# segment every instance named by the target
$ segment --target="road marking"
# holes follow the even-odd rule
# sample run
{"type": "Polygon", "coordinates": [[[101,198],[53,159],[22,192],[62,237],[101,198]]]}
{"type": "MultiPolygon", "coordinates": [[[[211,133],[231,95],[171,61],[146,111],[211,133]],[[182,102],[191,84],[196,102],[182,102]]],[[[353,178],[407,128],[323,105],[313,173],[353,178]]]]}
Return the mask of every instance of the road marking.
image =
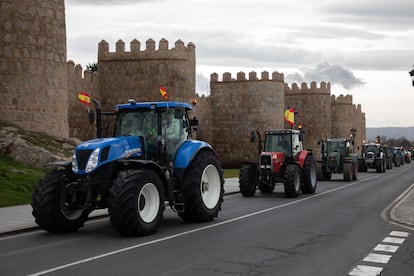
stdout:
{"type": "Polygon", "coordinates": [[[354,276],[374,276],[378,275],[382,272],[383,268],[382,267],[378,267],[362,265],[357,265],[349,274],[349,275],[354,276]]]}
{"type": "Polygon", "coordinates": [[[398,237],[402,237],[407,238],[409,234],[408,232],[397,231],[393,231],[388,235],[398,237]]]}
{"type": "Polygon", "coordinates": [[[381,251],[385,252],[394,253],[398,250],[399,246],[389,245],[382,244],[378,244],[374,249],[374,251],[381,251]]]}
{"type": "MultiPolygon", "coordinates": [[[[384,267],[379,267],[362,265],[358,265],[347,275],[354,276],[364,276],[379,275],[382,271],[384,267]]],[[[387,264],[393,255],[380,254],[376,253],[370,253],[362,260],[365,262],[377,263],[382,264],[387,264]]],[[[389,237],[389,236],[408,237],[410,233],[406,232],[398,231],[393,231],[382,241],[384,242],[396,244],[401,244],[406,240],[402,238],[389,237]]],[[[391,253],[395,253],[400,247],[396,245],[382,244],[378,244],[372,251],[381,251],[391,253]]]]}
{"type": "Polygon", "coordinates": [[[213,228],[230,223],[275,210],[293,205],[316,198],[340,190],[353,186],[372,179],[377,178],[383,176],[379,174],[362,180],[357,181],[320,193],[307,197],[272,207],[258,211],[238,217],[209,225],[191,230],[157,239],[112,251],[106,253],[83,259],[63,265],[55,267],[42,271],[31,274],[28,276],[37,276],[46,274],[64,269],[70,267],[89,262],[103,258],[135,249],[146,246],[158,243],[172,239],[202,231],[213,228]]]}
{"type": "Polygon", "coordinates": [[[386,237],[382,242],[386,243],[401,244],[406,240],[403,238],[402,238],[386,237]]]}
{"type": "Polygon", "coordinates": [[[371,253],[363,259],[363,261],[368,262],[372,262],[376,263],[387,264],[391,258],[393,256],[391,255],[379,254],[375,253],[371,253]]]}

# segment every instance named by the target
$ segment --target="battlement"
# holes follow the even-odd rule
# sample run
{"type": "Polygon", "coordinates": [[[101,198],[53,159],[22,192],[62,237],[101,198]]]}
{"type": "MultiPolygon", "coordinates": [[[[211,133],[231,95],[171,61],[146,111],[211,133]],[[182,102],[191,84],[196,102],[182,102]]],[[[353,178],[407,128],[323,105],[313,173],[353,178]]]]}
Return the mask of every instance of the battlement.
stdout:
{"type": "MultiPolygon", "coordinates": [[[[245,74],[246,73],[242,72],[237,73],[236,79],[232,78],[232,77],[231,73],[227,72],[223,73],[222,78],[222,82],[239,81],[267,81],[284,82],[284,74],[282,73],[276,72],[276,71],[272,73],[272,79],[269,78],[269,72],[265,71],[264,70],[261,74],[261,78],[259,79],[256,72],[254,71],[253,71],[249,73],[249,77],[247,80],[245,74]]],[[[220,82],[219,79],[219,75],[216,73],[214,73],[210,75],[210,82],[220,82]]]]}
{"type": "Polygon", "coordinates": [[[345,95],[340,95],[337,97],[336,98],[333,94],[332,97],[332,104],[342,104],[351,105],[353,104],[353,100],[352,95],[348,95],[344,96],[345,95]]]}
{"type": "Polygon", "coordinates": [[[109,52],[109,44],[104,40],[101,41],[98,46],[98,61],[107,60],[136,60],[159,59],[182,59],[195,58],[195,45],[191,42],[187,44],[187,48],[181,40],[176,40],[174,48],[169,49],[169,42],[164,38],[160,40],[158,49],[156,49],[156,42],[152,39],[148,39],[146,42],[146,48],[141,52],[141,42],[135,39],[130,42],[130,51],[125,51],[125,45],[124,41],[120,40],[117,41],[115,47],[115,52],[109,52]]]}
{"type": "Polygon", "coordinates": [[[299,93],[306,94],[323,94],[330,95],[331,91],[331,88],[330,83],[322,82],[320,83],[320,87],[318,88],[316,82],[311,82],[310,87],[311,88],[308,88],[307,83],[302,82],[304,83],[301,83],[301,87],[298,86],[297,83],[292,83],[291,87],[290,88],[288,84],[285,84],[285,94],[301,94],[299,93]]]}
{"type": "Polygon", "coordinates": [[[76,79],[74,80],[93,80],[93,75],[94,73],[88,70],[83,70],[82,66],[79,64],[77,64],[75,65],[74,61],[70,60],[67,63],[68,77],[72,76],[76,79]]]}

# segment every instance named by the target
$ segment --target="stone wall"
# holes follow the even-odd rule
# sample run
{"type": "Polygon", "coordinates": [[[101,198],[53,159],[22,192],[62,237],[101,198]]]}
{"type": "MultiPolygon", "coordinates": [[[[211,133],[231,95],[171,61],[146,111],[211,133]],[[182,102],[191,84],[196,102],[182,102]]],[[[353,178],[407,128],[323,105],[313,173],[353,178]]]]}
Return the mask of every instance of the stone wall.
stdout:
{"type": "Polygon", "coordinates": [[[250,132],[258,130],[262,132],[267,129],[276,129],[283,128],[283,118],[285,102],[284,89],[284,75],[274,71],[271,79],[268,72],[261,72],[261,78],[258,78],[256,72],[250,72],[247,80],[245,73],[239,72],[236,79],[232,78],[230,73],[223,74],[223,79],[219,82],[217,74],[212,74],[210,83],[211,91],[210,99],[211,103],[211,138],[210,142],[218,153],[224,167],[238,167],[245,161],[257,160],[257,143],[250,143],[250,132]]]}
{"type": "Polygon", "coordinates": [[[66,70],[66,36],[64,0],[52,0],[48,1],[40,0],[5,0],[0,2],[0,56],[0,119],[18,124],[28,130],[47,132],[56,136],[65,137],[69,136],[68,113],[67,77],[66,70]]]}
{"type": "Polygon", "coordinates": [[[99,42],[98,57],[98,70],[100,77],[100,86],[103,108],[112,110],[114,104],[123,103],[132,98],[138,101],[163,101],[159,91],[159,86],[163,86],[167,88],[168,98],[171,101],[178,101],[191,102],[191,99],[195,97],[195,47],[193,43],[189,43],[186,47],[181,40],[175,41],[175,47],[171,49],[168,48],[168,40],[162,39],[159,43],[159,47],[157,50],[154,39],[147,40],[145,49],[141,51],[141,43],[137,40],[133,40],[130,44],[130,51],[125,51],[125,43],[120,39],[116,44],[116,48],[115,52],[110,52],[108,43],[104,41],[99,42]]]}

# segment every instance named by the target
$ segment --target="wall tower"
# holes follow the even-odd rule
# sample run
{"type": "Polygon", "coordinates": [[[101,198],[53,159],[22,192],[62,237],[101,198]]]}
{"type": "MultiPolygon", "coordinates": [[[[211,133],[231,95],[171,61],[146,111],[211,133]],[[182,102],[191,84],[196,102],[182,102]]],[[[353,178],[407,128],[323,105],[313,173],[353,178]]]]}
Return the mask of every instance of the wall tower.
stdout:
{"type": "Polygon", "coordinates": [[[40,0],[2,0],[0,4],[0,29],[2,34],[0,38],[0,118],[6,121],[16,123],[28,130],[43,131],[53,135],[65,137],[69,135],[68,116],[68,109],[66,63],[66,36],[64,0],[52,0],[48,1],[40,0]]]}

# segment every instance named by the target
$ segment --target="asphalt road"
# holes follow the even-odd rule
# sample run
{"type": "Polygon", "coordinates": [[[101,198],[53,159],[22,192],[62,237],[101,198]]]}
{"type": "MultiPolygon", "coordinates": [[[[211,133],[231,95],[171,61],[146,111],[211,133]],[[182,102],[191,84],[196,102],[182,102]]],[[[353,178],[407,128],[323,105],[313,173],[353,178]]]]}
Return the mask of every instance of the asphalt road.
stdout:
{"type": "MultiPolygon", "coordinates": [[[[120,236],[111,226],[108,218],[91,221],[77,233],[54,235],[41,231],[37,231],[0,238],[0,275],[278,275],[346,275],[365,266],[381,268],[381,275],[414,275],[414,231],[397,226],[384,219],[385,209],[405,190],[414,182],[414,171],[411,163],[380,174],[371,171],[359,174],[359,181],[345,182],[338,180],[319,182],[317,192],[312,195],[302,195],[296,199],[289,199],[284,196],[282,187],[278,187],[273,194],[264,195],[259,192],[253,198],[245,198],[238,194],[226,196],[218,219],[210,223],[198,224],[185,223],[170,210],[166,210],[163,221],[155,234],[144,237],[131,238],[120,236]],[[383,239],[402,234],[406,236],[386,263],[363,261],[370,255],[378,257],[374,248],[379,244],[384,245],[383,239]]],[[[359,275],[379,275],[375,274],[354,274],[359,275]]]]}

